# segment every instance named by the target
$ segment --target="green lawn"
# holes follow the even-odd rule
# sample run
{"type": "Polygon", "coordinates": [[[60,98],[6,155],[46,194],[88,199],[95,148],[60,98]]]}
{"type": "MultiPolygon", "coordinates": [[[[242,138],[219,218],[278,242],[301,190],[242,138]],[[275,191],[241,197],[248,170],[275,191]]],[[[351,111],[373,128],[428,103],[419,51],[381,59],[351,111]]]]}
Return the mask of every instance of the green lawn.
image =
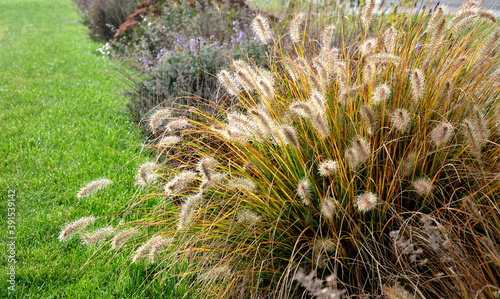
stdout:
{"type": "MultiPolygon", "coordinates": [[[[132,182],[138,162],[134,160],[139,150],[140,139],[126,112],[125,105],[126,100],[117,94],[126,87],[106,71],[111,62],[96,53],[98,45],[87,39],[87,28],[77,21],[78,17],[73,4],[68,0],[0,0],[0,165],[1,265],[0,298],[8,298],[7,274],[9,270],[8,231],[8,195],[15,191],[16,218],[15,231],[15,270],[16,290],[10,296],[20,298],[108,298],[177,297],[170,285],[154,285],[145,291],[141,285],[148,270],[145,265],[129,265],[124,256],[118,257],[108,264],[109,255],[81,268],[96,250],[84,246],[78,237],[62,245],[56,238],[66,223],[88,215],[99,217],[112,214],[120,210],[136,190],[132,182]],[[101,177],[112,179],[116,183],[97,196],[80,200],[75,197],[78,190],[88,182],[101,177]]],[[[107,225],[111,217],[105,217],[96,221],[95,228],[107,225]]]]}

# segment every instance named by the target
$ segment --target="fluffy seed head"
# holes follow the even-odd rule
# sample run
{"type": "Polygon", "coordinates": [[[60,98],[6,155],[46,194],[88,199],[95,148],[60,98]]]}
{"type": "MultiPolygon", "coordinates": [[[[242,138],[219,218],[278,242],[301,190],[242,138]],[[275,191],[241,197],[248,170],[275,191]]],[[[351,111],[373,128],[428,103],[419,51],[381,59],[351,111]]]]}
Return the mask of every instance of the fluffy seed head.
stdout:
{"type": "Polygon", "coordinates": [[[159,128],[163,121],[171,116],[171,112],[168,108],[163,108],[158,110],[153,114],[152,114],[149,120],[149,125],[153,132],[156,132],[159,128]]]}
{"type": "Polygon", "coordinates": [[[483,141],[488,139],[489,137],[489,132],[488,125],[483,113],[481,112],[479,108],[475,107],[473,110],[473,114],[474,120],[476,126],[479,139],[483,141]]]}
{"type": "Polygon", "coordinates": [[[322,31],[321,40],[323,45],[322,48],[322,53],[331,49],[332,39],[334,33],[336,28],[334,27],[336,26],[328,26],[322,31]]]}
{"type": "Polygon", "coordinates": [[[375,7],[375,1],[373,0],[368,0],[366,3],[366,5],[363,11],[361,19],[364,26],[365,30],[369,29],[371,22],[371,18],[373,11],[375,7]]]}
{"type": "Polygon", "coordinates": [[[463,205],[467,212],[468,212],[473,216],[476,221],[481,222],[483,218],[480,211],[474,201],[473,197],[471,196],[467,196],[463,198],[462,197],[462,201],[463,205]]]}
{"type": "Polygon", "coordinates": [[[384,34],[384,42],[385,48],[387,52],[389,54],[394,52],[394,48],[396,44],[397,34],[397,32],[394,26],[391,26],[384,34]]]}
{"type": "Polygon", "coordinates": [[[453,126],[449,123],[441,123],[433,129],[430,135],[431,136],[431,140],[436,146],[440,146],[446,144],[449,140],[451,137],[453,133],[453,126]]]}
{"type": "Polygon", "coordinates": [[[198,193],[198,194],[188,197],[186,201],[183,203],[180,214],[179,219],[178,228],[179,230],[184,228],[191,222],[193,214],[198,207],[202,199],[202,197],[201,193],[198,193]]]}
{"type": "Polygon", "coordinates": [[[180,137],[171,135],[172,136],[166,136],[161,138],[158,143],[158,146],[163,147],[173,146],[181,142],[181,138],[180,137]]]}
{"type": "Polygon", "coordinates": [[[59,240],[64,242],[71,238],[73,234],[82,228],[91,224],[95,221],[95,217],[89,216],[91,217],[84,217],[77,220],[69,224],[63,229],[58,237],[59,240]]]}
{"type": "Polygon", "coordinates": [[[413,172],[415,164],[416,156],[415,152],[411,152],[403,157],[400,162],[399,167],[399,171],[402,176],[402,177],[406,177],[410,176],[413,172]]]}
{"type": "Polygon", "coordinates": [[[260,222],[262,217],[257,215],[257,214],[247,209],[242,209],[237,212],[237,218],[239,222],[244,224],[246,225],[253,226],[260,222]]]}
{"type": "Polygon", "coordinates": [[[274,89],[272,85],[272,81],[265,79],[267,78],[261,77],[257,82],[257,86],[260,93],[263,97],[271,100],[274,99],[275,95],[275,93],[274,89]]]}
{"type": "Polygon", "coordinates": [[[304,21],[305,15],[302,13],[298,13],[293,19],[290,25],[289,30],[289,35],[293,42],[298,43],[300,42],[300,27],[303,21],[304,21]]]}
{"type": "Polygon", "coordinates": [[[214,186],[219,183],[223,183],[225,180],[227,176],[227,174],[225,173],[218,173],[212,172],[211,175],[211,179],[209,180],[202,180],[202,182],[199,187],[200,191],[201,192],[214,186]]]}
{"type": "Polygon", "coordinates": [[[500,32],[498,29],[489,35],[487,39],[483,43],[477,54],[478,59],[484,59],[489,57],[495,50],[496,49],[498,49],[498,42],[500,38],[500,32]]]}
{"type": "Polygon", "coordinates": [[[310,102],[314,105],[315,105],[318,112],[323,113],[325,112],[326,106],[327,101],[325,96],[319,91],[318,90],[314,90],[311,95],[310,102]]]}
{"type": "Polygon", "coordinates": [[[442,6],[438,6],[434,11],[427,25],[426,32],[431,33],[433,33],[435,30],[437,25],[439,24],[444,13],[444,7],[442,6]]]}
{"type": "Polygon", "coordinates": [[[353,146],[345,151],[345,156],[351,168],[355,169],[361,163],[368,159],[370,154],[370,144],[360,136],[357,136],[355,140],[353,142],[353,146]]]}
{"type": "Polygon", "coordinates": [[[330,197],[325,197],[321,202],[321,212],[324,217],[328,219],[329,219],[333,218],[336,209],[334,201],[334,199],[330,197]]]}
{"type": "Polygon", "coordinates": [[[142,164],[141,164],[136,175],[136,184],[144,186],[149,184],[155,180],[156,180],[157,176],[155,172],[158,168],[157,164],[153,162],[147,162],[142,164]]]}
{"type": "Polygon", "coordinates": [[[313,251],[322,251],[332,254],[330,253],[334,253],[336,248],[333,240],[324,238],[319,238],[314,241],[313,247],[313,251]]]}
{"type": "Polygon", "coordinates": [[[168,123],[166,127],[166,131],[171,133],[190,127],[189,121],[186,119],[177,119],[179,120],[175,120],[168,123]]]}
{"type": "Polygon", "coordinates": [[[363,68],[362,75],[363,73],[363,82],[368,85],[372,83],[374,81],[376,73],[377,73],[376,68],[376,64],[374,63],[366,63],[363,68]]]}
{"type": "Polygon", "coordinates": [[[331,160],[324,160],[319,166],[319,172],[321,176],[327,176],[332,175],[338,171],[339,169],[339,163],[335,161],[331,160]]]}
{"type": "Polygon", "coordinates": [[[417,101],[421,100],[425,91],[424,73],[421,69],[416,69],[411,72],[411,87],[413,96],[415,101],[417,101]]]}
{"type": "Polygon", "coordinates": [[[197,169],[200,173],[202,177],[203,180],[210,181],[212,177],[212,169],[216,167],[217,166],[217,162],[214,158],[208,157],[207,158],[203,158],[199,163],[197,169]]]}
{"type": "Polygon", "coordinates": [[[346,66],[345,62],[341,61],[338,61],[337,63],[337,67],[336,71],[338,83],[339,87],[342,92],[346,92],[348,90],[347,81],[346,70],[346,66]]]}
{"type": "Polygon", "coordinates": [[[369,39],[364,42],[360,48],[360,50],[362,54],[362,56],[366,56],[370,55],[374,53],[376,44],[376,40],[374,39],[369,39]]]}
{"type": "Polygon", "coordinates": [[[313,78],[317,81],[319,81],[317,85],[324,90],[330,84],[331,74],[329,66],[329,64],[322,56],[318,56],[313,59],[313,64],[316,70],[317,74],[317,75],[312,72],[311,73],[309,77],[312,79],[313,78]],[[317,76],[319,79],[314,78],[317,76]]]}
{"type": "Polygon", "coordinates": [[[432,183],[430,179],[426,177],[425,177],[417,179],[413,182],[413,186],[417,194],[422,195],[420,196],[425,196],[431,193],[431,192],[433,188],[432,183]]]}
{"type": "Polygon", "coordinates": [[[315,116],[317,113],[316,109],[308,102],[295,102],[290,105],[290,111],[294,113],[299,115],[304,118],[308,119],[309,121],[313,121],[315,116]]]}
{"type": "Polygon", "coordinates": [[[170,194],[174,194],[179,192],[180,190],[181,189],[185,187],[191,182],[197,178],[197,174],[195,172],[191,171],[184,171],[179,174],[164,186],[166,193],[170,194]]]}
{"type": "Polygon", "coordinates": [[[224,279],[225,277],[229,277],[231,274],[231,270],[230,266],[226,265],[222,265],[224,266],[219,266],[215,267],[199,276],[198,278],[203,281],[211,281],[217,279],[224,279]]]}
{"type": "Polygon", "coordinates": [[[465,135],[469,144],[469,148],[471,152],[474,156],[479,157],[481,156],[481,148],[482,142],[480,134],[477,129],[476,126],[472,120],[468,119],[466,119],[463,124],[465,128],[465,135]]]}
{"type": "Polygon", "coordinates": [[[383,286],[382,289],[383,291],[385,296],[389,299],[403,299],[401,298],[409,299],[413,299],[417,298],[417,297],[411,294],[405,289],[401,286],[399,285],[395,285],[391,287],[383,286]]]}
{"type": "Polygon", "coordinates": [[[147,256],[153,246],[163,239],[162,238],[161,236],[155,235],[145,243],[137,249],[133,258],[132,259],[132,263],[136,263],[141,259],[147,256]]]}
{"type": "Polygon", "coordinates": [[[261,14],[256,16],[252,22],[252,28],[257,37],[259,38],[262,43],[267,44],[272,37],[271,31],[268,18],[261,14]]]}
{"type": "Polygon", "coordinates": [[[298,148],[300,144],[296,133],[295,128],[289,125],[282,125],[280,129],[280,134],[281,138],[285,144],[290,145],[291,145],[296,148],[298,148]]]}
{"type": "Polygon", "coordinates": [[[360,112],[364,122],[366,128],[369,135],[373,135],[375,131],[375,116],[373,110],[367,105],[362,105],[360,108],[360,112]]]}
{"type": "Polygon", "coordinates": [[[217,77],[219,81],[226,89],[229,93],[235,96],[237,96],[240,92],[240,88],[233,75],[231,75],[228,71],[224,70],[217,75],[217,77]]]}
{"type": "Polygon", "coordinates": [[[402,108],[397,108],[391,115],[391,117],[392,127],[402,132],[404,132],[407,128],[410,122],[410,118],[409,113],[406,109],[402,108]]]}
{"type": "Polygon", "coordinates": [[[235,178],[234,178],[229,182],[228,186],[234,189],[238,189],[242,191],[248,191],[246,192],[256,193],[258,189],[257,190],[257,185],[251,180],[247,178],[239,177],[235,178]]]}
{"type": "Polygon", "coordinates": [[[303,178],[298,184],[297,189],[297,194],[302,201],[308,207],[311,203],[312,193],[310,184],[307,178],[303,178]]]}
{"type": "Polygon", "coordinates": [[[98,230],[91,234],[81,234],[82,237],[85,244],[89,246],[97,243],[115,232],[115,228],[111,227],[108,227],[102,228],[98,230]]]}
{"type": "Polygon", "coordinates": [[[375,208],[377,204],[378,200],[378,199],[377,195],[371,192],[366,192],[356,197],[355,205],[357,209],[361,212],[365,213],[375,208]]]}
{"type": "Polygon", "coordinates": [[[497,135],[500,135],[500,105],[499,105],[495,108],[494,113],[494,120],[497,127],[497,135]]]}
{"type": "Polygon", "coordinates": [[[249,113],[253,118],[262,137],[265,137],[270,138],[275,137],[276,131],[274,122],[272,120],[267,112],[262,109],[256,108],[252,108],[254,109],[249,110],[249,113]]]}
{"type": "Polygon", "coordinates": [[[256,89],[257,89],[257,87],[255,83],[251,73],[248,70],[244,69],[238,69],[235,74],[236,78],[241,85],[242,85],[247,92],[250,92],[256,89]]]}
{"type": "Polygon", "coordinates": [[[111,244],[112,245],[112,249],[118,249],[122,247],[129,239],[139,234],[139,230],[135,229],[136,228],[132,228],[127,230],[122,231],[114,236],[114,237],[111,244]]]}
{"type": "Polygon", "coordinates": [[[396,55],[385,53],[379,53],[381,54],[376,54],[369,56],[368,61],[374,63],[391,63],[395,65],[398,65],[400,62],[400,57],[396,55]]]}
{"type": "Polygon", "coordinates": [[[169,244],[173,243],[173,238],[163,238],[156,243],[151,246],[148,256],[149,256],[149,260],[153,263],[155,263],[157,260],[161,252],[161,249],[165,246],[169,244]]]}
{"type": "Polygon", "coordinates": [[[88,197],[97,192],[113,184],[113,181],[112,181],[108,179],[99,179],[101,180],[96,180],[89,183],[84,187],[77,193],[77,198],[83,198],[88,197]]]}

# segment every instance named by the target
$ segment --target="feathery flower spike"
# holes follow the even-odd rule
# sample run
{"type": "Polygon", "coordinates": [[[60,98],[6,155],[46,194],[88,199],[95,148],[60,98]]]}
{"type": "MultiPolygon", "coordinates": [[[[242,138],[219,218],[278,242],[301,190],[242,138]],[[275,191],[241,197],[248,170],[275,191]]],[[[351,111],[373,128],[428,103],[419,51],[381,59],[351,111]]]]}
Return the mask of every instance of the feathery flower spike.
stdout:
{"type": "Polygon", "coordinates": [[[173,242],[173,238],[163,238],[151,246],[148,256],[149,256],[149,260],[153,263],[155,263],[157,260],[160,254],[160,251],[165,245],[170,244],[173,242]]]}
{"type": "Polygon", "coordinates": [[[217,161],[213,158],[209,157],[207,158],[203,158],[199,163],[197,169],[200,173],[202,177],[203,180],[210,181],[212,178],[212,169],[216,167],[217,165],[217,161]]]}
{"type": "Polygon", "coordinates": [[[272,37],[268,18],[261,14],[256,16],[252,22],[252,28],[257,37],[265,44],[267,44],[272,37]]]}
{"type": "Polygon", "coordinates": [[[171,116],[171,112],[168,108],[163,108],[158,110],[153,114],[152,114],[149,120],[149,125],[153,132],[156,133],[159,127],[163,121],[171,116]]]}
{"type": "Polygon", "coordinates": [[[446,144],[449,140],[451,137],[453,133],[453,126],[449,123],[441,123],[433,129],[430,135],[431,136],[431,140],[436,146],[440,146],[446,144]]]}
{"type": "Polygon", "coordinates": [[[256,193],[258,189],[257,190],[257,185],[251,180],[247,178],[239,177],[235,178],[234,178],[229,182],[228,186],[234,189],[239,189],[245,191],[251,192],[252,193],[256,193]]]}
{"type": "Polygon", "coordinates": [[[153,246],[159,242],[162,238],[161,236],[155,235],[145,243],[137,249],[133,258],[132,259],[132,263],[136,263],[142,258],[146,257],[150,251],[152,247],[153,246]]]}
{"type": "Polygon", "coordinates": [[[367,192],[357,196],[356,199],[355,205],[357,209],[361,212],[365,213],[375,208],[377,204],[378,200],[378,199],[377,195],[371,192],[367,192]]]}
{"type": "Polygon", "coordinates": [[[304,205],[309,206],[311,203],[311,199],[312,195],[311,188],[310,184],[307,178],[303,178],[298,184],[297,189],[297,194],[304,204],[304,205]]]}
{"type": "Polygon", "coordinates": [[[97,192],[107,187],[112,184],[114,182],[108,179],[99,179],[101,180],[96,180],[89,183],[84,187],[77,193],[77,198],[83,198],[88,197],[97,192]]]}
{"type": "Polygon", "coordinates": [[[410,122],[410,118],[409,113],[406,109],[402,108],[398,108],[394,110],[394,111],[391,115],[391,120],[393,128],[395,128],[400,131],[403,132],[406,130],[410,122]]]}
{"type": "Polygon", "coordinates": [[[223,279],[224,277],[228,277],[231,273],[231,267],[227,265],[222,265],[224,266],[219,266],[215,267],[208,271],[207,271],[199,276],[198,278],[203,281],[209,281],[217,279],[223,279]]]}
{"type": "Polygon", "coordinates": [[[180,214],[179,218],[178,229],[182,229],[184,228],[191,222],[193,214],[198,207],[198,206],[202,199],[202,197],[201,193],[198,193],[198,194],[188,197],[188,199],[183,203],[180,214]]]}
{"type": "Polygon", "coordinates": [[[281,138],[285,144],[290,145],[291,145],[296,148],[299,147],[299,143],[297,135],[295,128],[289,125],[282,125],[280,129],[280,134],[281,138]]]}
{"type": "Polygon", "coordinates": [[[374,8],[375,8],[375,1],[373,0],[368,0],[364,8],[361,19],[363,24],[365,28],[365,30],[369,29],[374,8]]]}
{"type": "Polygon", "coordinates": [[[416,180],[413,182],[413,186],[417,194],[422,195],[420,196],[425,196],[431,193],[431,192],[433,188],[431,181],[429,178],[423,177],[425,178],[420,178],[416,180]]]}
{"type": "Polygon", "coordinates": [[[289,35],[293,42],[298,43],[300,42],[300,26],[304,20],[305,18],[305,14],[301,13],[298,13],[293,19],[290,25],[289,30],[289,35]]]}
{"type": "Polygon", "coordinates": [[[366,56],[371,55],[374,53],[376,44],[376,40],[374,39],[369,39],[364,42],[360,48],[361,54],[362,52],[362,56],[366,56]]]}
{"type": "Polygon", "coordinates": [[[178,192],[181,189],[185,187],[191,182],[197,178],[197,176],[195,172],[189,171],[184,171],[179,174],[164,186],[166,193],[170,194],[174,194],[178,192]]]}
{"type": "Polygon", "coordinates": [[[181,138],[177,136],[173,136],[173,135],[171,136],[166,136],[161,138],[158,143],[158,146],[163,147],[173,146],[181,142],[181,138]]]}
{"type": "Polygon", "coordinates": [[[175,132],[182,129],[188,128],[190,125],[188,120],[186,119],[180,119],[169,122],[167,125],[166,128],[167,133],[168,132],[175,132]]]}
{"type": "Polygon", "coordinates": [[[368,135],[373,135],[375,131],[375,116],[373,110],[367,105],[362,105],[360,108],[360,112],[366,127],[368,135]]]}
{"type": "Polygon", "coordinates": [[[321,40],[323,45],[321,51],[324,53],[330,50],[331,49],[332,39],[335,30],[335,26],[328,26],[322,31],[321,40]]]}
{"type": "Polygon", "coordinates": [[[335,173],[339,170],[339,166],[338,162],[331,160],[324,160],[319,166],[319,171],[320,175],[325,177],[331,175],[335,173]]]}
{"type": "Polygon", "coordinates": [[[330,197],[325,197],[321,202],[321,212],[324,217],[328,219],[329,219],[333,218],[336,209],[334,201],[334,199],[330,197]]]}
{"type": "Polygon", "coordinates": [[[85,244],[89,246],[97,243],[115,232],[115,228],[114,228],[110,226],[108,227],[102,228],[98,230],[91,234],[82,233],[81,235],[85,244]]]}
{"type": "Polygon", "coordinates": [[[64,242],[71,238],[72,235],[76,232],[82,228],[91,224],[95,221],[95,217],[89,216],[91,217],[84,217],[77,220],[69,224],[63,229],[58,237],[59,240],[64,242]]]}
{"type": "Polygon", "coordinates": [[[394,50],[396,43],[397,36],[397,32],[394,26],[391,26],[384,34],[384,45],[387,52],[388,53],[390,54],[394,52],[394,50]]]}
{"type": "Polygon", "coordinates": [[[262,217],[257,215],[257,214],[247,209],[240,209],[237,213],[237,221],[246,225],[253,226],[260,222],[262,217]]]}
{"type": "Polygon", "coordinates": [[[136,175],[136,184],[144,186],[149,184],[154,181],[157,177],[156,173],[155,172],[158,168],[157,164],[153,162],[147,162],[142,164],[141,164],[136,175]]]}
{"type": "Polygon", "coordinates": [[[229,72],[225,70],[222,70],[217,76],[217,77],[219,81],[226,89],[231,95],[237,96],[240,92],[240,88],[237,83],[235,78],[229,72]]]}
{"type": "Polygon", "coordinates": [[[139,234],[139,230],[135,229],[136,228],[132,228],[127,230],[122,231],[114,236],[114,237],[111,244],[112,245],[112,249],[118,249],[124,245],[128,240],[135,236],[139,234]]]}

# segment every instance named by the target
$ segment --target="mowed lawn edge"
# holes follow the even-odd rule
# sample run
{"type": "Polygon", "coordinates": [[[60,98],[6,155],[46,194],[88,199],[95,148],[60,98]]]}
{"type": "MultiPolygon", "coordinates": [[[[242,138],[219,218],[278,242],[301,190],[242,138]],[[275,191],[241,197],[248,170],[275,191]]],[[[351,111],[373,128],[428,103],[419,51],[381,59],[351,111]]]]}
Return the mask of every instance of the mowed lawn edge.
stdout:
{"type": "MultiPolygon", "coordinates": [[[[119,218],[105,216],[116,214],[138,191],[133,182],[137,165],[148,160],[148,156],[139,156],[141,140],[125,109],[126,99],[119,96],[119,92],[125,90],[125,86],[106,70],[113,64],[95,50],[100,46],[87,38],[88,29],[79,22],[74,4],[67,0],[2,0],[0,15],[0,154],[1,233],[2,239],[0,297],[35,298],[132,298],[166,296],[173,299],[178,295],[168,283],[147,285],[152,279],[144,279],[153,271],[144,263],[131,266],[126,254],[121,254],[108,263],[113,255],[106,247],[101,258],[97,258],[82,268],[98,247],[85,247],[78,236],[63,244],[57,238],[63,226],[86,215],[98,218],[89,231],[108,225],[117,226],[119,218]],[[112,186],[92,197],[80,199],[76,197],[77,191],[90,181],[104,177],[115,181],[112,186]],[[9,274],[13,265],[15,269],[15,292],[9,292],[9,274]],[[14,203],[14,218],[9,217],[9,200],[14,203]],[[15,221],[13,235],[9,231],[9,218],[15,221]],[[15,244],[14,264],[11,254],[13,240],[15,244]]],[[[133,248],[124,248],[129,251],[133,253],[133,248]]]]}

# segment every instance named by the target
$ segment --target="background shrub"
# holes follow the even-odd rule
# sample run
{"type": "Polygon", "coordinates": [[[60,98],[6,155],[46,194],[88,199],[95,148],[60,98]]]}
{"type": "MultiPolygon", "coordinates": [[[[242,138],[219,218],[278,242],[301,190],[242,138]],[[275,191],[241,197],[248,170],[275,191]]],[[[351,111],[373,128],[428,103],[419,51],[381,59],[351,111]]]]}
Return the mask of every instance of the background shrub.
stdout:
{"type": "Polygon", "coordinates": [[[120,26],[135,9],[135,0],[94,0],[90,10],[90,23],[91,35],[103,41],[110,41],[114,36],[116,31],[120,26]]]}

